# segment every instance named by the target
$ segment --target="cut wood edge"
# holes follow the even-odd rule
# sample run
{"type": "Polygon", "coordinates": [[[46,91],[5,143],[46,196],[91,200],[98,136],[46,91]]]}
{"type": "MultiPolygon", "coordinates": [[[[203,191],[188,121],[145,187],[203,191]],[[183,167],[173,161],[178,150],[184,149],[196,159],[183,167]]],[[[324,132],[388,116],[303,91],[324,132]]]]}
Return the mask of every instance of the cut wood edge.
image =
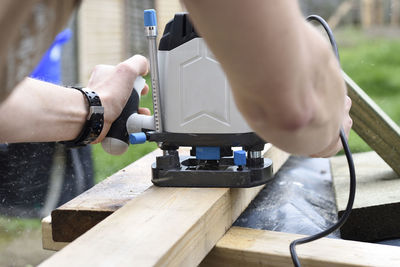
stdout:
{"type": "MultiPolygon", "coordinates": [[[[69,266],[73,265],[120,266],[197,266],[229,228],[240,214],[263,187],[240,189],[214,188],[162,188],[153,186],[118,210],[66,247],[41,264],[41,266],[69,266]]],[[[274,147],[270,147],[265,155],[273,160],[275,173],[288,158],[288,154],[274,147]]]]}
{"type": "Polygon", "coordinates": [[[53,239],[52,232],[52,228],[51,217],[50,215],[42,219],[41,223],[42,231],[42,245],[43,249],[56,251],[60,250],[69,244],[69,242],[55,242],[53,239]]]}
{"type": "Polygon", "coordinates": [[[54,210],[51,214],[52,218],[52,227],[53,239],[58,242],[70,242],[81,235],[125,204],[130,200],[141,194],[151,186],[151,165],[155,160],[156,157],[162,155],[161,149],[149,153],[102,181],[83,193],[54,210]]]}
{"type": "MultiPolygon", "coordinates": [[[[221,238],[213,249],[207,256],[200,265],[209,267],[218,266],[222,266],[239,267],[244,266],[248,267],[255,266],[293,266],[288,245],[294,240],[305,236],[303,235],[252,229],[239,227],[231,227],[231,229],[221,238]]],[[[313,242],[297,246],[296,250],[301,263],[305,266],[336,266],[398,266],[400,263],[400,247],[329,238],[323,238],[313,242]]]]}

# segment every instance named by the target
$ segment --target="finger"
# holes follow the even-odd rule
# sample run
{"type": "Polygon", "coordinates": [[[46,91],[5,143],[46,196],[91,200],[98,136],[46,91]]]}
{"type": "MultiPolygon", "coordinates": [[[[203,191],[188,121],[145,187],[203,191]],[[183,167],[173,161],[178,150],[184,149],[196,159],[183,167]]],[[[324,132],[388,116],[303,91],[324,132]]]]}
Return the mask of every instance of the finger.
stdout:
{"type": "Polygon", "coordinates": [[[145,95],[148,94],[149,90],[149,88],[147,84],[145,84],[145,85],[141,92],[141,95],[145,95]]]}
{"type": "Polygon", "coordinates": [[[132,89],[132,84],[134,84],[135,79],[140,75],[145,75],[148,70],[148,61],[144,56],[136,55],[118,64],[115,68],[115,70],[111,78],[113,85],[117,88],[128,88],[132,89]]]}
{"type": "Polygon", "coordinates": [[[349,113],[351,108],[352,102],[351,98],[346,95],[345,100],[345,116],[343,124],[343,128],[347,138],[349,137],[350,130],[353,124],[353,122],[352,118],[351,118],[349,113]]]}
{"type": "Polygon", "coordinates": [[[352,101],[350,97],[346,95],[345,100],[345,110],[348,111],[350,110],[352,105],[352,101]]]}
{"type": "Polygon", "coordinates": [[[350,116],[347,116],[346,120],[345,120],[343,128],[347,139],[349,138],[349,134],[353,124],[353,121],[350,116]]]}
{"type": "Polygon", "coordinates": [[[149,63],[147,59],[144,56],[140,55],[135,55],[119,64],[126,64],[135,72],[136,76],[141,75],[141,76],[145,76],[148,72],[149,68],[149,63]]]}
{"type": "Polygon", "coordinates": [[[311,157],[320,158],[325,158],[330,157],[336,154],[342,149],[342,145],[340,141],[340,140],[338,141],[324,150],[316,154],[311,155],[311,157]]]}
{"type": "Polygon", "coordinates": [[[343,149],[343,147],[341,141],[340,139],[332,149],[331,151],[327,151],[324,155],[321,156],[325,158],[326,158],[336,155],[339,151],[343,149]]]}
{"type": "Polygon", "coordinates": [[[151,115],[151,113],[149,109],[148,108],[140,107],[138,111],[139,111],[139,114],[150,115],[151,115]]]}

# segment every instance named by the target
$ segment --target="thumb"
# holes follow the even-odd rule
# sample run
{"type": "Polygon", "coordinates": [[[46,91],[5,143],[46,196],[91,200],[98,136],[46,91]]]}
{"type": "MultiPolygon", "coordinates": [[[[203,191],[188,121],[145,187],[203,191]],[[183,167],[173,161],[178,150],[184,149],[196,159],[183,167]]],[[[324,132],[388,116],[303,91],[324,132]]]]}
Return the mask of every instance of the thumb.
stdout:
{"type": "Polygon", "coordinates": [[[120,63],[116,66],[116,70],[115,75],[122,83],[129,83],[129,85],[133,85],[133,83],[137,76],[142,75],[142,76],[147,74],[149,66],[148,60],[143,56],[139,55],[136,55],[120,63]]]}
{"type": "Polygon", "coordinates": [[[136,78],[140,75],[146,75],[149,68],[149,64],[147,60],[144,56],[136,55],[120,63],[115,67],[115,72],[111,75],[110,79],[112,82],[114,88],[119,88],[119,90],[125,90],[126,94],[130,93],[133,87],[133,82],[134,84],[136,78]]]}
{"type": "Polygon", "coordinates": [[[144,56],[140,55],[134,55],[133,57],[129,58],[123,62],[121,63],[124,64],[124,63],[134,67],[136,72],[137,72],[137,75],[141,75],[143,76],[147,74],[149,67],[149,63],[147,59],[144,56]]]}

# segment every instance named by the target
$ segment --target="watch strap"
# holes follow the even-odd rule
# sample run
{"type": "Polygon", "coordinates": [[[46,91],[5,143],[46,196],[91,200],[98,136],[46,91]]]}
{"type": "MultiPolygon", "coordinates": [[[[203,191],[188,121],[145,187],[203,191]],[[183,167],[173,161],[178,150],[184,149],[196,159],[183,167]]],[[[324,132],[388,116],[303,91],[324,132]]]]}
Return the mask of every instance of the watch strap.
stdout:
{"type": "Polygon", "coordinates": [[[71,88],[78,90],[84,95],[87,101],[89,108],[89,112],[85,123],[82,130],[78,136],[73,140],[61,142],[69,147],[77,147],[84,146],[92,142],[97,139],[99,135],[100,135],[104,125],[104,108],[102,105],[100,98],[97,93],[87,88],[78,87],[72,86],[71,88]]]}

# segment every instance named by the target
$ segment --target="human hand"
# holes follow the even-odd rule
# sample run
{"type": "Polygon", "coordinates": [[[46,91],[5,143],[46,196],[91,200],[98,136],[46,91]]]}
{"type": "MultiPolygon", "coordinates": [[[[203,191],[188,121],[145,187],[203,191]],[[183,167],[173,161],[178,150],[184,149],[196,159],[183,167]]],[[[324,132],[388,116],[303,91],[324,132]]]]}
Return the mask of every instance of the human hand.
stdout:
{"type": "MultiPolygon", "coordinates": [[[[140,55],[136,55],[122,62],[115,66],[107,65],[97,65],[91,75],[87,87],[96,92],[100,97],[104,110],[104,124],[103,129],[100,135],[93,143],[93,144],[101,142],[108,132],[112,124],[118,117],[124,108],[133,88],[134,80],[140,75],[146,75],[148,71],[149,65],[147,59],[140,55]]],[[[145,108],[139,108],[139,113],[143,114],[150,115],[149,109],[145,108]]],[[[143,95],[148,93],[149,89],[147,83],[141,93],[143,95]]]]}
{"type": "MultiPolygon", "coordinates": [[[[345,106],[344,104],[345,111],[344,115],[343,124],[342,126],[347,140],[349,137],[350,129],[351,129],[353,122],[349,114],[352,103],[351,99],[346,94],[345,99],[345,106]]],[[[330,157],[336,155],[343,147],[340,139],[340,136],[330,145],[325,149],[317,154],[311,155],[311,157],[330,157]]]]}

